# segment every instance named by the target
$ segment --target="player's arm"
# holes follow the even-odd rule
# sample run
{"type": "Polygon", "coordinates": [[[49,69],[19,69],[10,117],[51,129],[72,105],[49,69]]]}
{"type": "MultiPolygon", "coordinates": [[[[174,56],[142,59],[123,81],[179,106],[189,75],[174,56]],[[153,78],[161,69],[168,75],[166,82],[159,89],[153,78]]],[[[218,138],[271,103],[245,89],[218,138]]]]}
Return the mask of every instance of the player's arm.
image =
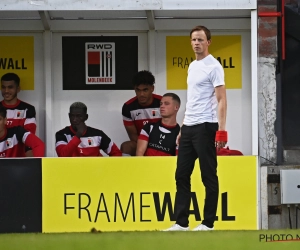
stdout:
{"type": "Polygon", "coordinates": [[[24,144],[26,145],[24,146],[30,147],[32,150],[34,158],[35,157],[44,157],[45,155],[45,147],[44,142],[40,140],[37,136],[31,133],[27,136],[27,137],[24,144]]]}
{"type": "Polygon", "coordinates": [[[122,153],[115,143],[102,131],[101,132],[101,142],[99,148],[103,150],[104,152],[110,156],[122,156],[122,153]]]}
{"type": "Polygon", "coordinates": [[[210,79],[212,83],[215,88],[215,94],[218,104],[218,115],[219,131],[225,131],[226,123],[227,102],[226,95],[226,90],[224,78],[225,78],[224,74],[224,70],[220,64],[217,65],[210,73],[210,79]]]}
{"type": "Polygon", "coordinates": [[[222,85],[215,88],[215,92],[218,103],[218,112],[219,130],[221,131],[225,131],[226,123],[227,102],[226,94],[226,90],[225,85],[222,85]]]}
{"type": "Polygon", "coordinates": [[[122,153],[115,143],[111,142],[111,147],[105,151],[109,156],[122,156],[122,153]]]}
{"type": "Polygon", "coordinates": [[[226,122],[227,102],[226,95],[226,90],[224,78],[224,70],[221,65],[222,64],[217,63],[217,65],[210,73],[210,79],[212,83],[215,88],[215,94],[218,104],[218,132],[217,130],[215,141],[216,139],[216,146],[218,150],[226,145],[227,141],[227,139],[226,122]]]}
{"type": "Polygon", "coordinates": [[[225,129],[226,125],[226,120],[227,104],[226,93],[226,89],[224,85],[222,85],[215,88],[215,92],[218,103],[218,117],[219,127],[216,138],[216,145],[218,149],[224,148],[227,142],[227,133],[225,129]],[[219,137],[218,133],[223,133],[219,137]]]}
{"type": "Polygon", "coordinates": [[[18,127],[17,128],[17,133],[16,135],[19,141],[21,140],[25,145],[26,147],[30,147],[32,150],[34,158],[35,157],[44,157],[45,155],[45,146],[43,141],[35,135],[32,133],[24,129],[24,128],[20,126],[18,127]]]}
{"type": "Polygon", "coordinates": [[[135,125],[133,120],[132,119],[130,112],[127,105],[125,103],[122,108],[123,123],[126,131],[131,142],[132,141],[137,142],[138,138],[138,133],[135,125]]]}
{"type": "Polygon", "coordinates": [[[136,156],[144,156],[145,153],[147,149],[148,145],[149,138],[149,134],[151,129],[151,125],[150,124],[146,124],[141,131],[140,135],[139,135],[137,143],[136,156]]]}
{"type": "Polygon", "coordinates": [[[144,156],[145,153],[148,145],[148,141],[142,140],[143,139],[138,139],[137,143],[136,156],[144,156]]]}
{"type": "Polygon", "coordinates": [[[33,106],[31,107],[27,110],[26,117],[24,124],[24,128],[34,134],[36,133],[36,112],[34,107],[33,106]]]}
{"type": "Polygon", "coordinates": [[[56,135],[56,151],[58,156],[61,157],[70,157],[72,156],[74,151],[76,151],[81,141],[79,137],[77,136],[73,136],[73,137],[68,143],[64,134],[59,132],[57,132],[56,135]]]}
{"type": "Polygon", "coordinates": [[[132,141],[137,142],[138,138],[138,133],[136,128],[135,125],[128,125],[130,126],[125,126],[125,128],[131,142],[132,141]]]}

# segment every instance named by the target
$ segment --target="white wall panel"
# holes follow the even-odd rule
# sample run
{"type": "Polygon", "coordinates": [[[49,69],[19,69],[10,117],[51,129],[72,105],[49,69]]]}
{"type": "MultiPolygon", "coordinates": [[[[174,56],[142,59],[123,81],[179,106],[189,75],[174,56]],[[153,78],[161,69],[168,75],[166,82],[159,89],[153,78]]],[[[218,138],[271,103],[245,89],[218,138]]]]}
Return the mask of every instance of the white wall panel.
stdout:
{"type": "Polygon", "coordinates": [[[88,20],[61,20],[63,21],[56,20],[50,22],[51,26],[51,30],[56,31],[72,32],[85,31],[83,32],[92,31],[100,31],[115,32],[119,32],[131,30],[138,31],[144,31],[148,30],[148,23],[146,19],[142,20],[88,20]]]}
{"type": "Polygon", "coordinates": [[[1,29],[0,32],[21,32],[28,31],[32,32],[37,31],[44,31],[44,28],[41,21],[39,20],[25,20],[27,21],[21,20],[23,21],[17,20],[0,20],[0,25],[1,29]]]}
{"type": "Polygon", "coordinates": [[[165,20],[161,19],[155,20],[156,31],[157,30],[164,30],[166,31],[171,30],[173,31],[188,30],[197,25],[203,25],[207,27],[211,30],[245,30],[250,30],[251,19],[249,18],[235,19],[204,19],[198,18],[200,19],[167,19],[165,20]]]}

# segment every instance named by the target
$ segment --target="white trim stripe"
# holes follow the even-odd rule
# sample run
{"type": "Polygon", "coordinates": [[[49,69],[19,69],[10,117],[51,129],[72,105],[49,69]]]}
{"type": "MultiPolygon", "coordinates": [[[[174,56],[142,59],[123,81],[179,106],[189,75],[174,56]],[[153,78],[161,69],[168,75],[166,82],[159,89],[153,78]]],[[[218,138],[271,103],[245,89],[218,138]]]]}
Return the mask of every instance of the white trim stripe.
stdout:
{"type": "Polygon", "coordinates": [[[145,135],[143,136],[149,137],[148,133],[143,129],[142,129],[140,133],[140,135],[145,135]]]}
{"type": "Polygon", "coordinates": [[[61,145],[67,145],[67,142],[63,141],[58,141],[55,145],[55,147],[57,147],[61,145]]]}
{"type": "Polygon", "coordinates": [[[27,138],[30,133],[31,132],[28,132],[24,133],[24,134],[22,138],[22,143],[23,141],[24,145],[27,138]]]}
{"type": "Polygon", "coordinates": [[[33,116],[33,118],[26,118],[24,124],[24,125],[31,124],[36,124],[36,120],[33,116]]]}
{"type": "Polygon", "coordinates": [[[108,148],[105,150],[104,149],[105,153],[110,154],[111,153],[112,145],[113,147],[113,143],[112,140],[109,144],[108,148]]]}
{"type": "Polygon", "coordinates": [[[123,120],[126,121],[131,121],[133,120],[125,116],[123,116],[123,120]]]}
{"type": "Polygon", "coordinates": [[[159,126],[159,130],[164,133],[170,133],[172,132],[167,129],[163,127],[159,126]]]}

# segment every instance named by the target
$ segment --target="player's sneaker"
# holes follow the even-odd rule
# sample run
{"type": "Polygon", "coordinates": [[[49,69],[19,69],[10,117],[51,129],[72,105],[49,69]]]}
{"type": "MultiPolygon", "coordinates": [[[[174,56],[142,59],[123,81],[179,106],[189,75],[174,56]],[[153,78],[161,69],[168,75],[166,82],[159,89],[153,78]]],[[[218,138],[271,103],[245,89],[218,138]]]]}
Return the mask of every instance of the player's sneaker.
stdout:
{"type": "Polygon", "coordinates": [[[214,230],[214,228],[210,228],[203,224],[201,224],[199,225],[192,230],[193,231],[207,231],[214,230]]]}
{"type": "Polygon", "coordinates": [[[183,227],[177,224],[175,224],[170,227],[170,228],[163,230],[161,231],[188,231],[189,229],[189,227],[183,227]]]}

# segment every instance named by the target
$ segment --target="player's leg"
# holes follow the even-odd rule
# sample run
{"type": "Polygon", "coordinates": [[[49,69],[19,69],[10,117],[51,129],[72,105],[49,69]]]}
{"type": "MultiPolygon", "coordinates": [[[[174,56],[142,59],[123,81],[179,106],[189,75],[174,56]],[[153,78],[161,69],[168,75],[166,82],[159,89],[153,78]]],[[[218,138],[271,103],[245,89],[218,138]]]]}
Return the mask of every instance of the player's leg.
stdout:
{"type": "Polygon", "coordinates": [[[126,141],[122,143],[120,147],[121,152],[126,156],[127,155],[134,156],[136,155],[136,151],[137,143],[133,141],[126,141]]]}

